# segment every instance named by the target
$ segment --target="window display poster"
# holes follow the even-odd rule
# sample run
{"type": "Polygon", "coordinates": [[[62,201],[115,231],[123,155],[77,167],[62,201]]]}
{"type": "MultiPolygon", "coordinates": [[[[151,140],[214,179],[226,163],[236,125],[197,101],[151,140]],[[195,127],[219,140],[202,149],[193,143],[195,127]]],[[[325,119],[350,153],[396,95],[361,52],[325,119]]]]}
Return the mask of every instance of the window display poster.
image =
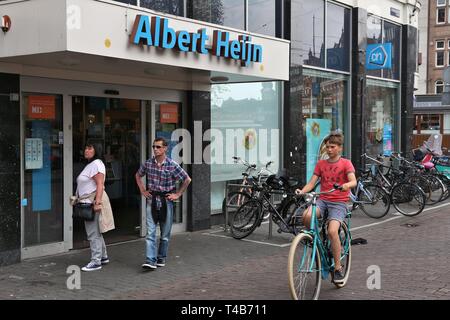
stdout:
{"type": "Polygon", "coordinates": [[[331,131],[331,120],[327,119],[306,119],[306,131],[307,145],[306,160],[307,160],[306,167],[307,171],[306,178],[306,182],[308,182],[312,176],[314,171],[315,166],[318,160],[324,158],[326,155],[323,150],[325,148],[322,148],[323,140],[331,131]]]}
{"type": "Polygon", "coordinates": [[[33,170],[32,175],[32,212],[51,210],[51,200],[52,196],[51,183],[52,176],[51,165],[51,149],[50,145],[52,128],[50,121],[33,121],[32,126],[33,138],[38,139],[42,141],[42,157],[43,161],[42,166],[40,169],[33,170]]]}
{"type": "Polygon", "coordinates": [[[392,154],[392,125],[390,124],[384,124],[383,131],[383,155],[387,156],[391,156],[392,154]]]}
{"type": "Polygon", "coordinates": [[[160,107],[160,122],[163,123],[173,123],[177,124],[178,122],[178,105],[174,104],[161,104],[160,107]]]}
{"type": "Polygon", "coordinates": [[[38,138],[29,138],[25,140],[25,170],[37,169],[41,169],[43,165],[43,144],[42,139],[38,138]]]}
{"type": "Polygon", "coordinates": [[[55,96],[28,96],[28,118],[33,119],[51,119],[51,120],[55,119],[56,109],[55,96]]]}

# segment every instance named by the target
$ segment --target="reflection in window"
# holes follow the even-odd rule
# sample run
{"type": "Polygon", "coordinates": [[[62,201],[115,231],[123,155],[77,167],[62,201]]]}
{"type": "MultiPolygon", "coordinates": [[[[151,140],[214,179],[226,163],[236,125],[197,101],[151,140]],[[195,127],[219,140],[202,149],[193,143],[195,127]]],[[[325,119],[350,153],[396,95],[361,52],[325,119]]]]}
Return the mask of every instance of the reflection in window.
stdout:
{"type": "Polygon", "coordinates": [[[392,44],[392,69],[372,70],[367,70],[367,75],[399,80],[400,78],[400,57],[401,35],[401,27],[383,20],[374,16],[369,15],[367,22],[367,44],[390,43],[392,44]]]}
{"type": "Polygon", "coordinates": [[[188,2],[189,7],[190,17],[197,20],[204,21],[240,29],[245,29],[244,19],[245,13],[245,0],[192,0],[188,2]]]}
{"type": "Polygon", "coordinates": [[[276,15],[275,0],[249,0],[248,3],[248,25],[249,31],[257,33],[264,34],[271,36],[275,36],[276,22],[276,15]]]}
{"type": "Polygon", "coordinates": [[[281,165],[280,160],[280,84],[276,82],[264,82],[260,83],[248,83],[215,85],[211,87],[211,168],[211,210],[221,210],[224,197],[226,181],[231,181],[242,178],[241,174],[245,169],[242,165],[233,163],[232,156],[238,156],[259,167],[271,160],[275,162],[269,169],[276,173],[281,165]]]}
{"type": "Polygon", "coordinates": [[[383,69],[383,77],[391,79],[400,79],[400,51],[401,27],[388,22],[384,21],[384,26],[383,30],[384,38],[384,43],[392,43],[392,69],[383,69]]]}
{"type": "Polygon", "coordinates": [[[349,71],[350,43],[350,10],[340,6],[328,2],[327,7],[327,68],[345,71],[349,71]]]}
{"type": "MultiPolygon", "coordinates": [[[[382,43],[382,20],[378,18],[373,16],[369,16],[367,22],[367,44],[375,44],[382,43]]],[[[367,75],[378,77],[381,77],[381,70],[367,70],[367,75]]]]}
{"type": "MultiPolygon", "coordinates": [[[[307,69],[304,69],[303,78],[303,85],[304,89],[302,97],[302,115],[305,122],[307,118],[329,119],[331,123],[331,130],[341,130],[345,133],[344,120],[347,115],[348,99],[348,78],[347,76],[307,69]]],[[[307,125],[303,125],[304,130],[307,125]]]]}
{"type": "Polygon", "coordinates": [[[324,40],[324,0],[299,0],[291,2],[291,28],[292,32],[291,37],[291,60],[293,65],[301,65],[305,64],[310,66],[325,67],[324,40]]]}
{"type": "Polygon", "coordinates": [[[182,0],[140,0],[140,6],[146,8],[162,12],[179,16],[184,16],[184,1],[182,0]]]}
{"type": "Polygon", "coordinates": [[[366,152],[371,155],[388,154],[390,152],[398,150],[398,142],[395,133],[398,132],[397,126],[398,92],[399,84],[390,82],[367,79],[367,98],[366,100],[368,113],[366,127],[366,152]]]}

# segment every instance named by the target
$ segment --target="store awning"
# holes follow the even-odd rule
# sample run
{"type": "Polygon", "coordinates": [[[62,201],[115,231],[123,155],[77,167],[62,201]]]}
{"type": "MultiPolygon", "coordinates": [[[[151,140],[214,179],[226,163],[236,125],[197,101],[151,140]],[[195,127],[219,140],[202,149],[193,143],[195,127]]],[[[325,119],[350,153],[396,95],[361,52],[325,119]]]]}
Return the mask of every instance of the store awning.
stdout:
{"type": "Polygon", "coordinates": [[[246,32],[209,23],[158,13],[145,9],[105,0],[35,0],[20,2],[0,3],[0,13],[9,17],[11,22],[9,31],[0,33],[0,68],[6,64],[20,66],[23,73],[40,73],[42,67],[56,76],[70,78],[78,77],[80,73],[121,76],[125,79],[159,79],[189,86],[199,84],[284,80],[289,80],[289,55],[290,41],[246,32]]]}

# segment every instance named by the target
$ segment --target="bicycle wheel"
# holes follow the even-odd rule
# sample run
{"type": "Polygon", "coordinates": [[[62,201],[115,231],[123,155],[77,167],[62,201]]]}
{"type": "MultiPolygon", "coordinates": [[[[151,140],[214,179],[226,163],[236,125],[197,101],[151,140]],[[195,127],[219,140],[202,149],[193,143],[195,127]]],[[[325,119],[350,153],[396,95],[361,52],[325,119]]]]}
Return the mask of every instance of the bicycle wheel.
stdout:
{"type": "Polygon", "coordinates": [[[225,209],[228,204],[228,211],[229,215],[235,213],[240,206],[251,198],[250,194],[245,192],[239,191],[233,191],[228,193],[228,202],[227,204],[227,198],[224,198],[222,205],[222,212],[225,213],[225,209]]]}
{"type": "Polygon", "coordinates": [[[313,239],[311,235],[303,233],[299,233],[293,240],[291,244],[288,259],[288,279],[291,296],[294,300],[317,300],[319,296],[321,285],[321,263],[319,251],[316,247],[315,254],[313,251],[313,239]]]}
{"type": "Polygon", "coordinates": [[[417,186],[407,182],[403,182],[398,184],[393,187],[391,194],[391,201],[397,211],[406,216],[414,216],[419,214],[424,210],[426,200],[425,195],[421,188],[417,186]]]}
{"type": "Polygon", "coordinates": [[[343,283],[338,284],[333,282],[337,288],[341,288],[345,286],[348,280],[350,272],[351,266],[351,236],[347,224],[343,221],[339,230],[339,237],[341,241],[341,258],[340,256],[341,263],[344,267],[344,278],[343,283]]]}
{"type": "Polygon", "coordinates": [[[417,175],[415,176],[411,176],[408,180],[407,182],[414,184],[421,188],[425,195],[426,200],[426,204],[430,204],[433,203],[431,199],[432,193],[432,189],[430,181],[423,176],[419,176],[417,175]]]}
{"type": "Polygon", "coordinates": [[[357,198],[358,204],[362,211],[369,217],[378,219],[383,217],[389,212],[390,206],[390,199],[388,194],[380,186],[372,184],[364,184],[363,188],[359,192],[357,198]]]}
{"type": "Polygon", "coordinates": [[[258,200],[253,199],[246,202],[241,206],[233,216],[231,221],[230,230],[233,238],[238,239],[242,239],[246,237],[252,233],[258,225],[261,219],[262,219],[261,212],[262,211],[261,204],[258,200]]]}
{"type": "Polygon", "coordinates": [[[431,195],[429,201],[432,203],[436,203],[442,201],[446,191],[446,187],[443,183],[437,176],[431,175],[425,175],[427,176],[423,176],[429,181],[431,191],[431,195]]]}
{"type": "Polygon", "coordinates": [[[442,181],[446,188],[442,198],[441,201],[443,201],[447,200],[450,196],[450,179],[445,176],[446,175],[440,174],[434,174],[442,181]]]}

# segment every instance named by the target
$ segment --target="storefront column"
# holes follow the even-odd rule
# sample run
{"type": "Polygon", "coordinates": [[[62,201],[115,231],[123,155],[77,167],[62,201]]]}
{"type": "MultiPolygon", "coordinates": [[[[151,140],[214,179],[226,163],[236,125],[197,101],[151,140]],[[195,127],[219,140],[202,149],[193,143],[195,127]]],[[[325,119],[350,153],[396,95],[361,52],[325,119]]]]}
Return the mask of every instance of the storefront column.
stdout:
{"type": "Polygon", "coordinates": [[[17,75],[0,73],[0,266],[16,263],[21,261],[21,212],[19,204],[20,200],[20,102],[19,98],[20,94],[20,77],[17,75]]]}
{"type": "Polygon", "coordinates": [[[209,155],[205,155],[209,158],[205,160],[203,152],[210,143],[210,141],[203,141],[204,132],[211,128],[211,96],[209,92],[190,91],[188,94],[188,129],[191,135],[191,159],[190,174],[192,181],[188,189],[189,191],[187,231],[195,231],[209,229],[211,225],[211,201],[210,197],[211,191],[211,165],[204,162],[210,162],[209,155]]]}
{"type": "Polygon", "coordinates": [[[411,150],[412,136],[414,124],[415,121],[413,112],[414,102],[414,81],[417,63],[417,28],[407,25],[402,25],[402,57],[401,59],[402,63],[401,68],[402,72],[401,77],[402,81],[401,82],[401,122],[400,131],[401,150],[406,156],[411,150]]]}
{"type": "MultiPolygon", "coordinates": [[[[284,167],[288,175],[296,178],[303,182],[306,180],[306,142],[302,125],[302,106],[303,80],[303,66],[290,64],[290,81],[284,82],[284,112],[283,116],[284,144],[284,167]]],[[[291,1],[284,0],[284,38],[288,40],[292,39],[292,33],[301,32],[298,30],[291,30],[291,1]]],[[[291,43],[291,56],[295,47],[296,43],[291,43]]]]}
{"type": "Polygon", "coordinates": [[[352,115],[351,120],[351,142],[352,146],[351,159],[357,172],[362,166],[361,154],[365,151],[365,138],[365,126],[367,114],[366,109],[366,97],[367,93],[366,86],[366,71],[365,66],[366,54],[365,49],[367,45],[367,11],[360,8],[354,8],[352,14],[352,69],[351,110],[352,115]]]}
{"type": "Polygon", "coordinates": [[[303,66],[290,66],[290,82],[285,82],[285,87],[284,92],[285,96],[284,117],[284,148],[285,152],[284,159],[284,166],[288,175],[299,179],[302,183],[305,182],[306,176],[306,138],[304,134],[302,114],[302,94],[304,89],[303,86],[303,66]]]}

